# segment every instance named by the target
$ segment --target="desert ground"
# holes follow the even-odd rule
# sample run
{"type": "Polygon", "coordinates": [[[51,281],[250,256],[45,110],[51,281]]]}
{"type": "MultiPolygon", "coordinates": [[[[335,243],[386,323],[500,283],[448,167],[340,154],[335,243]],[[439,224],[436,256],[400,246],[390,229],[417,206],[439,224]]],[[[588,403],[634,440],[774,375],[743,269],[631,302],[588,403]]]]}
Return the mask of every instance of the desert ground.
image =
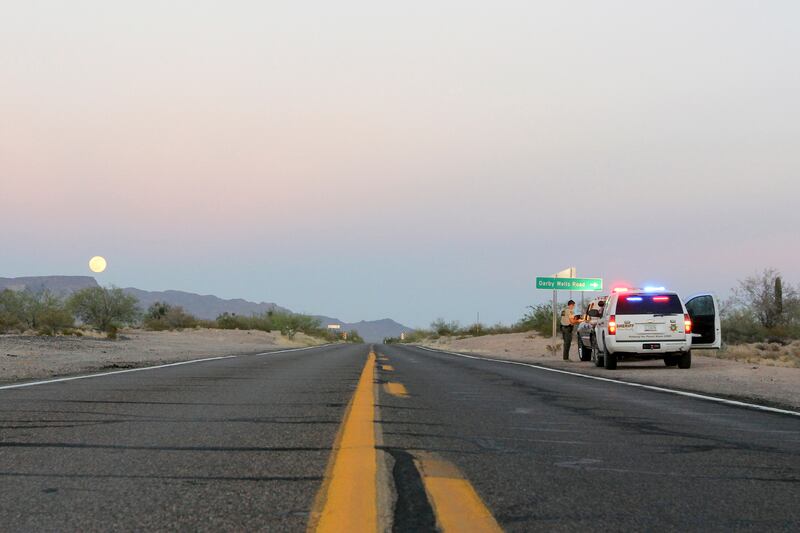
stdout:
{"type": "Polygon", "coordinates": [[[514,333],[464,338],[445,337],[421,343],[434,348],[524,362],[628,381],[734,398],[764,404],[800,408],[800,343],[796,342],[786,346],[759,345],[735,346],[721,350],[694,350],[692,368],[687,370],[665,367],[662,361],[621,362],[617,370],[611,371],[596,367],[590,362],[578,362],[577,349],[573,343],[571,361],[562,361],[561,342],[553,349],[552,340],[533,333],[514,333]]]}
{"type": "Polygon", "coordinates": [[[0,335],[0,383],[123,368],[131,368],[206,357],[255,353],[283,348],[302,347],[322,344],[320,340],[298,333],[292,341],[276,332],[205,329],[155,332],[131,329],[120,330],[118,340],[110,340],[86,331],[82,337],[68,336],[0,335]]]}

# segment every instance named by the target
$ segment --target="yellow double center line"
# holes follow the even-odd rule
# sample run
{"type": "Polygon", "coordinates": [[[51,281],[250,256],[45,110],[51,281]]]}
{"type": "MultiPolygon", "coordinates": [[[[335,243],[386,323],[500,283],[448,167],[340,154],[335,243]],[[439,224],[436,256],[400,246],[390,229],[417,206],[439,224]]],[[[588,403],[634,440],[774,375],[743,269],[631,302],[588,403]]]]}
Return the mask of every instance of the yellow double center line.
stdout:
{"type": "MultiPolygon", "coordinates": [[[[376,533],[379,528],[378,491],[378,458],[376,445],[375,398],[375,386],[376,354],[370,352],[336,439],[322,486],[316,497],[308,526],[308,532],[376,533]]],[[[498,532],[502,530],[473,487],[455,466],[431,454],[416,452],[415,463],[423,481],[428,499],[436,516],[437,524],[442,531],[498,532]]],[[[385,392],[402,398],[409,397],[406,389],[400,382],[385,383],[385,392]]],[[[383,365],[384,370],[393,371],[389,365],[383,365]]]]}
{"type": "Polygon", "coordinates": [[[316,498],[307,530],[321,532],[366,532],[373,533],[377,531],[377,452],[375,444],[374,413],[374,381],[375,353],[371,352],[360,377],[356,390],[346,413],[335,444],[322,487],[316,498]]]}

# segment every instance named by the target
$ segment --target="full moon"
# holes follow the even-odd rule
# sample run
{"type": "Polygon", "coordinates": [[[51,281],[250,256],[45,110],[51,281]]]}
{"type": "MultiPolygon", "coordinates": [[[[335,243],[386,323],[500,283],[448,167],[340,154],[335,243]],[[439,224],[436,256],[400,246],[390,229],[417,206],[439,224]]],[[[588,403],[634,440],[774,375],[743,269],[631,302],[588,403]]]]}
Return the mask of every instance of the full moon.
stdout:
{"type": "Polygon", "coordinates": [[[107,268],[107,263],[106,259],[100,256],[95,256],[90,259],[89,263],[89,267],[92,272],[99,273],[103,272],[107,268]]]}

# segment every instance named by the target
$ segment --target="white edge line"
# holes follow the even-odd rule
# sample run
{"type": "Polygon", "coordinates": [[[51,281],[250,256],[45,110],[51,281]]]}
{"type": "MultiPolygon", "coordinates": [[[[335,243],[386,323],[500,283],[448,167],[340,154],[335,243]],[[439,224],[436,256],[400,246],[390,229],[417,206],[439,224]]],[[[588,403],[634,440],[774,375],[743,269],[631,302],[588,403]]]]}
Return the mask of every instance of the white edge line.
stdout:
{"type": "Polygon", "coordinates": [[[467,358],[529,367],[539,370],[569,375],[589,379],[650,390],[669,393],[682,396],[716,402],[734,406],[800,417],[800,412],[771,407],[734,400],[662,387],[607,378],[558,369],[523,362],[490,358],[490,357],[475,356],[449,351],[430,348],[423,346],[414,346],[420,349],[467,358]]]}
{"type": "Polygon", "coordinates": [[[329,346],[332,344],[323,345],[272,351],[249,355],[235,355],[221,356],[190,360],[151,366],[120,370],[115,371],[57,378],[46,380],[6,385],[0,386],[0,390],[15,389],[34,386],[85,379],[101,377],[126,373],[158,369],[183,365],[234,358],[258,356],[298,351],[329,346]]]}

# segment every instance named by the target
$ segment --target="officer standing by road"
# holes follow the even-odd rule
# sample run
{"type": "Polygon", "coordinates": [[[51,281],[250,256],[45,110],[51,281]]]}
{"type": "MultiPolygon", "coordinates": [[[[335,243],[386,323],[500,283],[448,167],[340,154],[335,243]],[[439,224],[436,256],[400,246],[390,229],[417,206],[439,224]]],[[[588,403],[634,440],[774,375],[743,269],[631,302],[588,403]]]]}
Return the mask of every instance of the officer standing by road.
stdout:
{"type": "Polygon", "coordinates": [[[563,338],[563,360],[569,360],[569,355],[573,334],[574,326],[580,322],[580,319],[574,315],[575,300],[569,300],[566,307],[561,314],[561,330],[563,338]]]}

